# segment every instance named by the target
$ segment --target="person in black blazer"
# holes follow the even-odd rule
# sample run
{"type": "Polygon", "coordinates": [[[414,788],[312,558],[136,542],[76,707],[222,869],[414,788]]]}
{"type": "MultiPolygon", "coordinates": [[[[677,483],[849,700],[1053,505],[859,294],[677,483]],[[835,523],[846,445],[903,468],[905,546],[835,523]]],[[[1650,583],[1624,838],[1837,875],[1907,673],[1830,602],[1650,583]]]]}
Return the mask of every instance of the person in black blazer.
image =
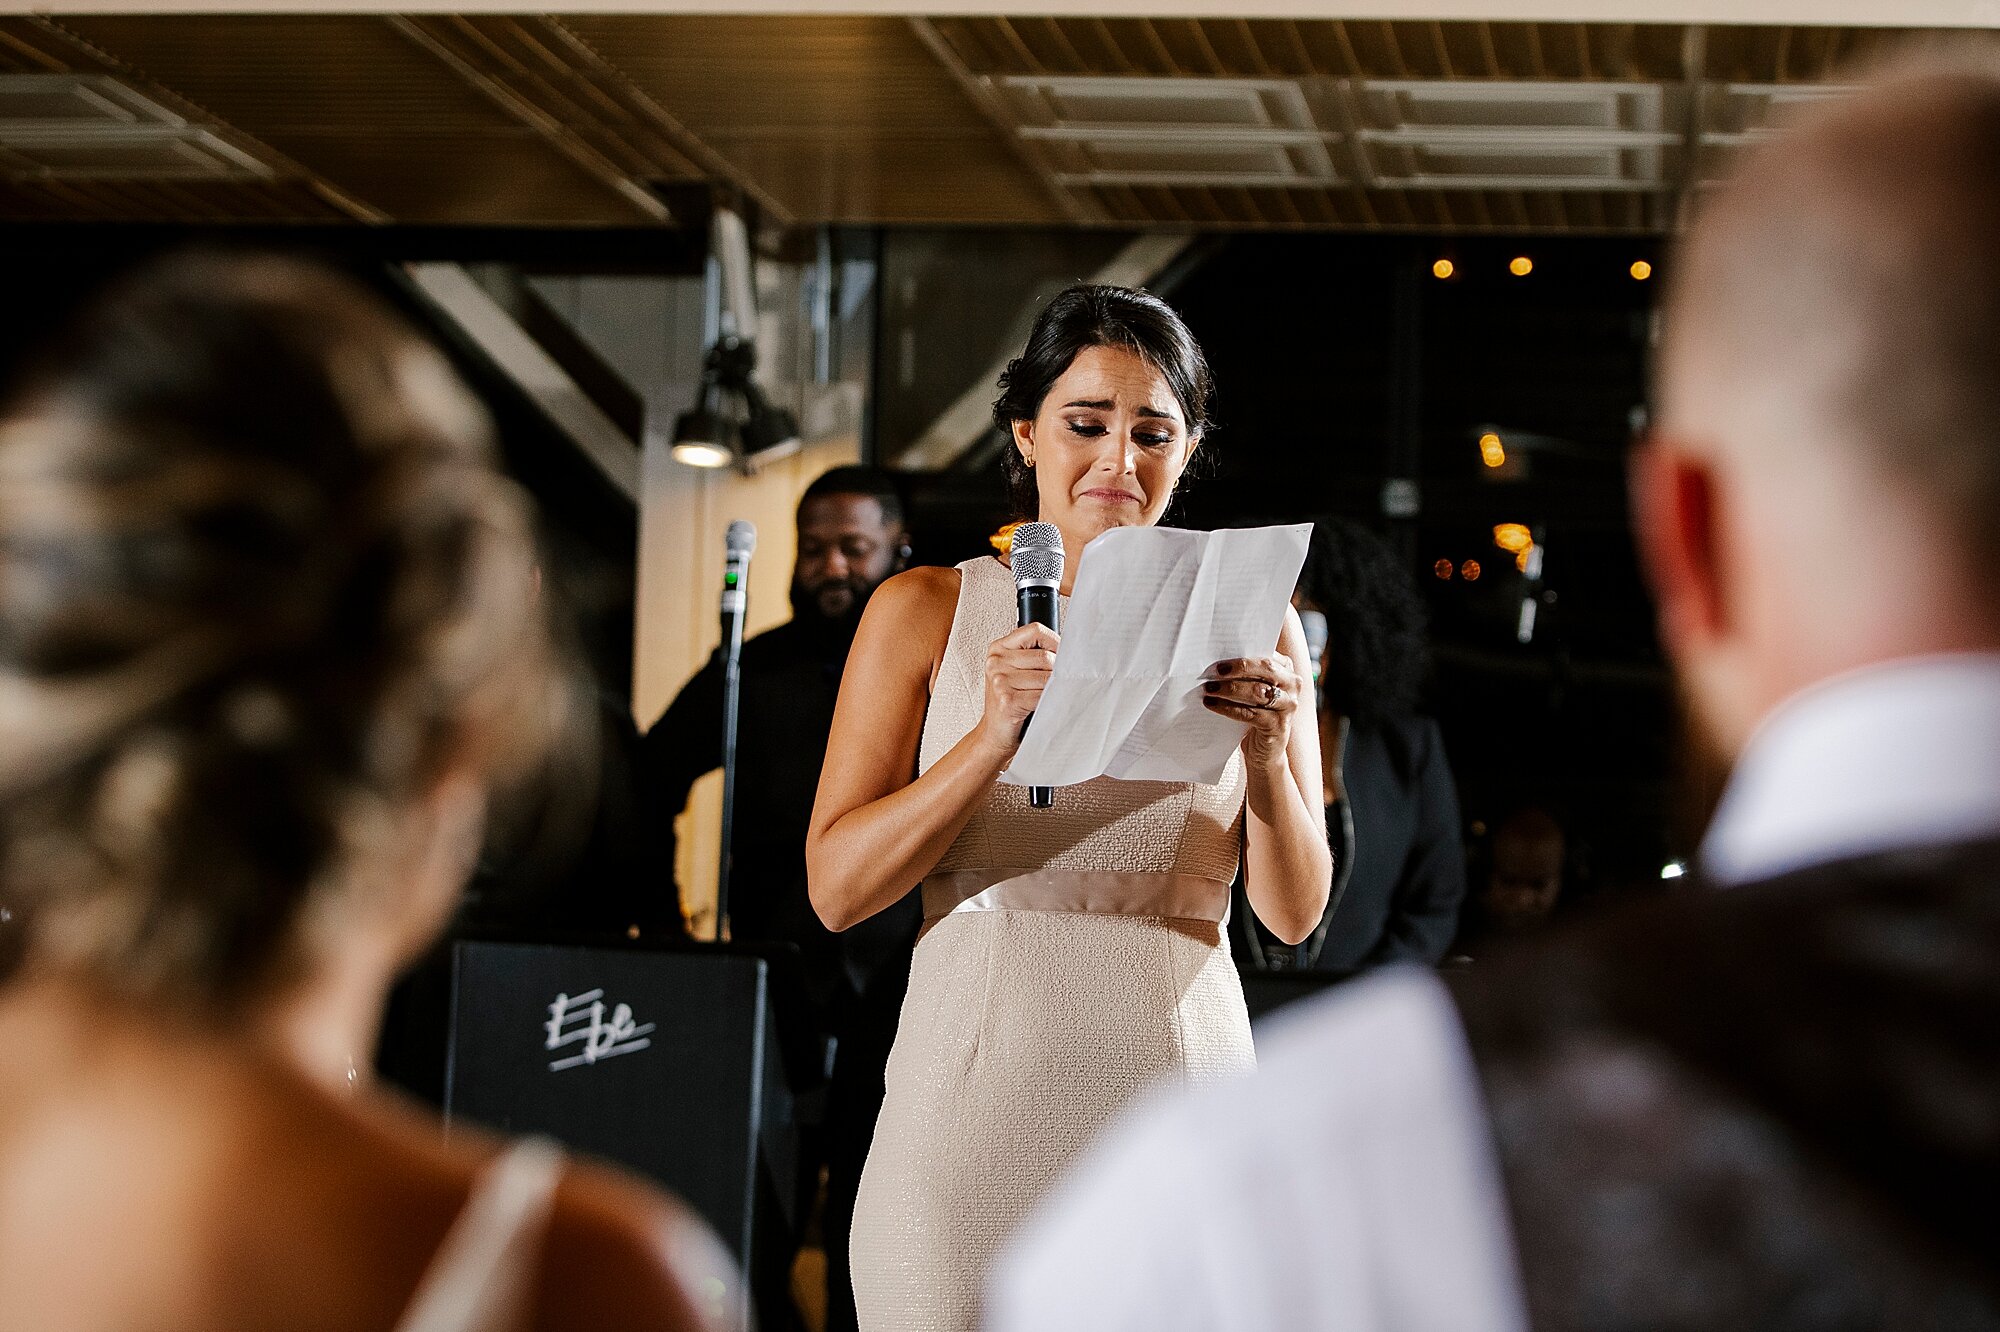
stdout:
{"type": "Polygon", "coordinates": [[[1454,938],[1467,885],[1457,792],[1437,722],[1415,710],[1429,664],[1424,606],[1410,573],[1385,541],[1359,522],[1337,519],[1316,524],[1299,590],[1301,605],[1326,615],[1329,633],[1320,678],[1329,835],[1335,847],[1350,851],[1336,866],[1336,893],[1315,937],[1318,970],[1346,973],[1400,960],[1435,965],[1454,938]]]}

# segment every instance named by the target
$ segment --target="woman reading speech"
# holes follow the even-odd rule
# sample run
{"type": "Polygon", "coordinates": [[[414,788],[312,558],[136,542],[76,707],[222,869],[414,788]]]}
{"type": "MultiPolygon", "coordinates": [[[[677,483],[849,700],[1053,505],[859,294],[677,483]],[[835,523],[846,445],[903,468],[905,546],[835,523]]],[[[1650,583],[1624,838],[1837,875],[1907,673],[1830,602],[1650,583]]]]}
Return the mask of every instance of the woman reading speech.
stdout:
{"type": "MultiPolygon", "coordinates": [[[[1097,780],[1057,790],[1053,809],[1031,809],[1029,788],[999,782],[1051,672],[1060,639],[1043,626],[1017,627],[1014,582],[1004,563],[988,556],[948,569],[916,569],[887,581],[871,601],[847,664],[807,846],[810,895],[826,923],[841,930],[889,906],[921,880],[926,919],[887,1076],[887,1094],[860,1189],[851,1244],[856,1300],[864,1332],[937,1332],[974,1327],[985,1272],[1001,1243],[1071,1159],[1133,1094],[1161,1076],[1207,1080],[1253,1064],[1247,1009],[1219,926],[1240,861],[1257,916],[1284,940],[1301,940],[1318,923],[1330,880],[1309,666],[1295,614],[1268,655],[1215,663],[1204,705],[1247,726],[1239,750],[1216,784],[1097,780]]],[[[1020,515],[1056,525],[1071,556],[1061,590],[1069,593],[1077,552],[1111,527],[1157,524],[1202,437],[1212,382],[1199,346],[1169,306],[1142,291],[1079,285],[1053,299],[1002,378],[994,419],[1011,433],[1006,474],[1020,515]]]]}

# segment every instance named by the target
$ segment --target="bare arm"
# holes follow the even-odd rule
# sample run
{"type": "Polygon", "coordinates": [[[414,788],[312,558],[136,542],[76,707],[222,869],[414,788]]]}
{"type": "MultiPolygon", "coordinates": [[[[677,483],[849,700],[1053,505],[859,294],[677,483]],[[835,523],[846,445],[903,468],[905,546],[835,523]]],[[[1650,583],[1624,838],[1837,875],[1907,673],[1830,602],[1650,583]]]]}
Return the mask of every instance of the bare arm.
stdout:
{"type": "Polygon", "coordinates": [[[1017,630],[989,645],[982,721],[920,777],[915,772],[932,674],[943,652],[957,596],[957,576],[950,571],[920,568],[890,579],[871,598],[848,658],[806,844],[809,895],[821,920],[834,930],[845,930],[895,903],[938,863],[1007,763],[1052,667],[1057,635],[1037,625],[1017,630]]]}
{"type": "Polygon", "coordinates": [[[1321,919],[1330,889],[1332,864],[1325,833],[1321,759],[1315,702],[1303,632],[1295,612],[1288,609],[1276,655],[1217,663],[1205,703],[1214,712],[1250,723],[1242,747],[1246,768],[1245,887],[1256,916],[1285,943],[1295,944],[1308,937],[1321,919]]]}

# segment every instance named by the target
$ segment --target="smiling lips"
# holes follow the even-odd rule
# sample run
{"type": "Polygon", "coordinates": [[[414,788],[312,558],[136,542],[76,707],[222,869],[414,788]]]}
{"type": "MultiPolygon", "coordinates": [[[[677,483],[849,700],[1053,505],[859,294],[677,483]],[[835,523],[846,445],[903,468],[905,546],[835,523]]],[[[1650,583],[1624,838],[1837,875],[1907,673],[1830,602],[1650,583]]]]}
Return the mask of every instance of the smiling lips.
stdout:
{"type": "Polygon", "coordinates": [[[1139,497],[1128,492],[1110,488],[1097,488],[1085,492],[1084,498],[1094,498],[1104,502],[1141,504],[1139,497]]]}

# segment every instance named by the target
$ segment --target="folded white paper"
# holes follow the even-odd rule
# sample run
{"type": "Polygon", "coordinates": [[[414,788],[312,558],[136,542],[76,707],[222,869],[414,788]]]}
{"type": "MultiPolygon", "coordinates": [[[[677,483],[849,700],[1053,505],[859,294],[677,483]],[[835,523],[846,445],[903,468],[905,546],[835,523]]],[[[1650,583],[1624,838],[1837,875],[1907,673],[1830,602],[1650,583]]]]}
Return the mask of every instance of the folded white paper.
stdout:
{"type": "Polygon", "coordinates": [[[1307,549],[1309,524],[1206,532],[1146,527],[1114,527],[1089,543],[1079,560],[1073,594],[1063,614],[1057,660],[1028,731],[1001,780],[1018,785],[1069,786],[1103,775],[1121,779],[1216,783],[1245,733],[1245,724],[1218,716],[1203,706],[1202,684],[1218,661],[1273,654],[1307,549]]]}

